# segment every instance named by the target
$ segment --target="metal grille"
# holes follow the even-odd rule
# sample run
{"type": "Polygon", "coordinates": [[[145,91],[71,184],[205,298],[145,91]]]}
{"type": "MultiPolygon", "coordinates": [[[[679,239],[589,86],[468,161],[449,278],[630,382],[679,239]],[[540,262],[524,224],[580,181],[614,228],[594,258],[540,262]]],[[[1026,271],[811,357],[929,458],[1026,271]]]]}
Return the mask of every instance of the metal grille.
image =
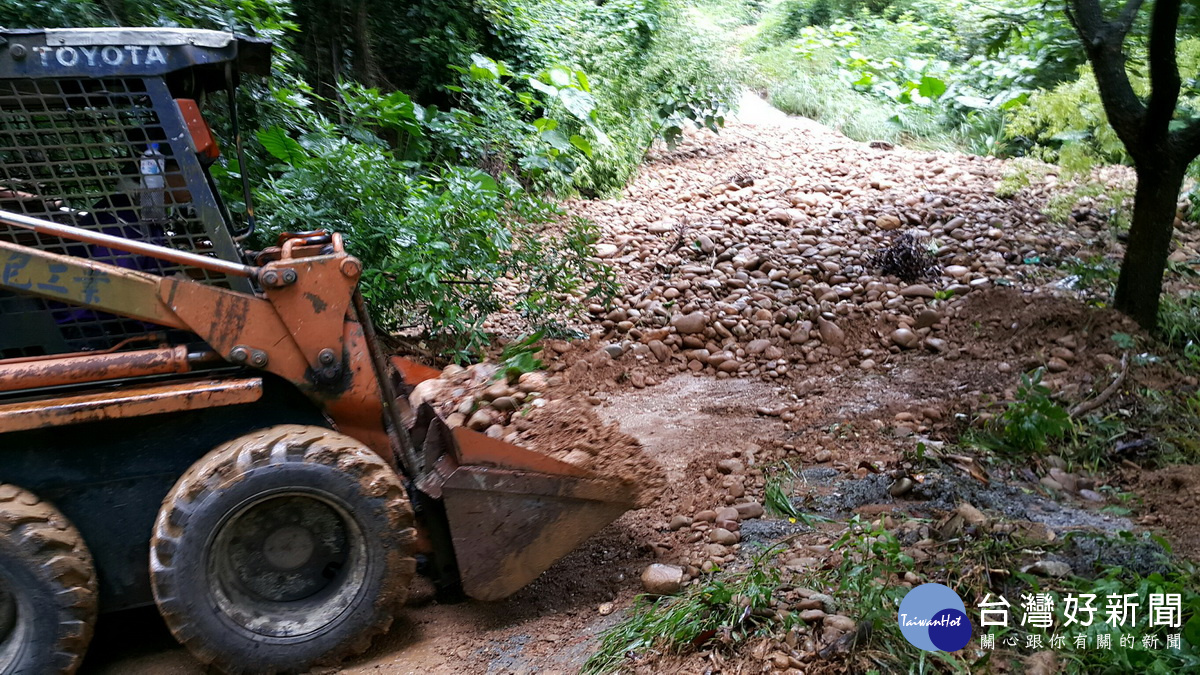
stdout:
{"type": "MultiPolygon", "coordinates": [[[[213,251],[212,237],[203,224],[180,165],[195,157],[181,157],[188,147],[181,128],[168,128],[152,103],[174,105],[160,78],[113,78],[101,79],[0,80],[0,209],[137,240],[200,253],[213,251]]],[[[146,324],[59,303],[32,298],[8,296],[0,298],[0,357],[111,348],[120,342],[154,328],[146,324]]],[[[0,238],[46,251],[82,257],[160,275],[184,274],[207,283],[228,285],[221,275],[97,246],[68,241],[0,225],[0,238]]],[[[166,122],[181,126],[174,118],[166,122]]]]}

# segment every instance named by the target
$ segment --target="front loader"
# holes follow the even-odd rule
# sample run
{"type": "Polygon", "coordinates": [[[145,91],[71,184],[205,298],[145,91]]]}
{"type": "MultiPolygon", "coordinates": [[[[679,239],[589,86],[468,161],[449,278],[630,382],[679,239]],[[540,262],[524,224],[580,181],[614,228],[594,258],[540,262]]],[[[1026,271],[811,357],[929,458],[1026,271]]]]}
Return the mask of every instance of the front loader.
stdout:
{"type": "Polygon", "coordinates": [[[246,184],[247,229],[235,232],[209,171],[220,150],[200,111],[206,100],[219,97],[232,124],[239,157],[235,90],[241,73],[267,74],[270,43],[217,31],[116,28],[0,31],[0,673],[71,673],[83,659],[98,613],[156,604],[173,635],[201,661],[226,672],[293,672],[359,652],[389,625],[419,567],[443,593],[496,601],[513,593],[634,504],[634,487],[469,430],[448,427],[427,404],[410,410],[403,392],[439,372],[382,353],[357,287],[363,266],[346,251],[342,236],[310,222],[261,251],[246,250],[254,226],[246,184]]]}

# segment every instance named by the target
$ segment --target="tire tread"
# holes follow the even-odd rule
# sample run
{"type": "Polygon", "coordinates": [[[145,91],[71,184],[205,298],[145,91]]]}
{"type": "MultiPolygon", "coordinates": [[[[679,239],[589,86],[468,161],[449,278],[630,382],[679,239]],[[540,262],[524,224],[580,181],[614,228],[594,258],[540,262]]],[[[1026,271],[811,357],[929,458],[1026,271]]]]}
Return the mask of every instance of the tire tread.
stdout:
{"type": "Polygon", "coordinates": [[[59,627],[57,640],[52,647],[54,672],[63,675],[74,673],[81,663],[93,633],[98,609],[98,581],[93,561],[81,534],[58,509],[26,490],[10,484],[2,484],[0,488],[0,536],[13,543],[42,579],[60,587],[55,594],[59,627]]]}
{"type": "Polygon", "coordinates": [[[188,616],[192,608],[178,596],[170,581],[174,574],[172,562],[193,505],[209,493],[218,492],[245,472],[260,466],[302,463],[317,463],[336,468],[355,477],[366,495],[373,497],[386,497],[386,509],[392,530],[405,553],[390,566],[406,576],[385,587],[385,597],[378,598],[374,604],[375,619],[370,630],[364,631],[312,665],[328,665],[365,651],[376,636],[385,632],[391,625],[394,611],[404,603],[416,565],[410,549],[416,539],[413,513],[406,494],[394,470],[380,457],[352,438],[328,429],[295,425],[281,425],[249,434],[219,446],[190,468],[166,497],[156,522],[151,545],[151,577],[155,598],[161,614],[175,638],[188,649],[197,660],[228,673],[241,673],[245,666],[229,660],[205,642],[205,636],[191,625],[188,616]]]}

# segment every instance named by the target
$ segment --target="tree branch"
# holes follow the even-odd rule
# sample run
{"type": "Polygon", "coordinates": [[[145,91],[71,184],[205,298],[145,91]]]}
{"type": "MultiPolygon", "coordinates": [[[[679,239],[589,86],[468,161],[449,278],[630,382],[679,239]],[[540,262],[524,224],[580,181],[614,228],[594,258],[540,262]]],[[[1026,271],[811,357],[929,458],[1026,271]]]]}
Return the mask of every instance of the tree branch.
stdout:
{"type": "Polygon", "coordinates": [[[1183,128],[1173,134],[1172,143],[1181,150],[1181,159],[1188,163],[1200,155],[1200,117],[1192,120],[1183,128]]]}
{"type": "Polygon", "coordinates": [[[1068,0],[1064,7],[1067,17],[1086,49],[1094,43],[1098,43],[1103,27],[1103,14],[1097,0],[1068,0]]]}
{"type": "Polygon", "coordinates": [[[1176,38],[1181,0],[1156,0],[1152,15],[1149,45],[1149,71],[1151,88],[1144,125],[1144,133],[1161,137],[1165,136],[1179,98],[1181,83],[1177,65],[1176,38]]]}
{"type": "Polygon", "coordinates": [[[1069,416],[1077,418],[1103,405],[1121,386],[1125,379],[1128,369],[1128,354],[1123,354],[1121,361],[1121,369],[1117,376],[1110,385],[1105,388],[1097,397],[1088,401],[1081,402],[1069,410],[1069,416]]]}
{"type": "Polygon", "coordinates": [[[1080,38],[1093,68],[1102,102],[1111,125],[1136,162],[1142,153],[1141,137],[1146,115],[1146,108],[1133,89],[1125,67],[1124,38],[1144,0],[1128,0],[1116,23],[1106,22],[1099,0],[1068,0],[1066,14],[1080,38]]]}
{"type": "Polygon", "coordinates": [[[1129,0],[1126,4],[1115,23],[1111,24],[1113,28],[1119,31],[1120,37],[1123,40],[1130,30],[1138,12],[1144,3],[1144,0],[1129,0]]]}

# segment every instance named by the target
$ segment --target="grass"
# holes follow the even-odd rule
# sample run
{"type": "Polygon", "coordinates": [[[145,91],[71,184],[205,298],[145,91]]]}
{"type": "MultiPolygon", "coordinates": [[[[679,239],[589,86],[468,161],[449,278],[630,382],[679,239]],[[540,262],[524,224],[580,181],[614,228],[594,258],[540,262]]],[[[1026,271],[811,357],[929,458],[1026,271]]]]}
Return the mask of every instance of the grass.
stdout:
{"type": "Polygon", "coordinates": [[[1021,157],[1008,162],[1005,166],[1002,176],[995,189],[995,194],[1001,198],[1012,198],[1034,183],[1042,181],[1054,170],[1050,165],[1035,159],[1027,157],[1021,157]]]}
{"type": "Polygon", "coordinates": [[[1111,298],[1114,292],[1119,273],[1119,269],[1115,263],[1102,255],[1096,254],[1084,258],[1070,257],[1063,261],[1061,267],[1070,276],[1075,278],[1074,288],[1105,299],[1111,298]]]}
{"type": "Polygon", "coordinates": [[[860,662],[851,665],[852,672],[862,672],[876,667],[881,672],[904,672],[919,673],[943,671],[968,672],[966,663],[960,655],[940,652],[924,652],[911,645],[902,635],[897,620],[898,606],[910,589],[899,584],[906,573],[915,571],[915,560],[905,553],[899,541],[879,523],[866,523],[855,515],[846,531],[831,547],[842,554],[842,564],[820,575],[821,580],[838,603],[839,613],[871,625],[870,638],[865,645],[859,645],[852,658],[860,662]]]}
{"type": "Polygon", "coordinates": [[[831,60],[798,58],[789,46],[777,46],[755,53],[752,58],[756,70],[748,79],[750,88],[768,93],[770,103],[786,113],[807,117],[835,129],[852,139],[864,142],[878,140],[907,144],[928,149],[956,150],[962,145],[953,133],[947,131],[933,113],[889,103],[848,87],[839,79],[830,75],[838,66],[831,60]]]}
{"type": "MultiPolygon", "coordinates": [[[[1200,665],[1200,578],[1190,562],[1167,563],[1168,571],[1141,576],[1124,567],[1109,567],[1094,578],[1076,575],[1061,579],[1046,579],[1018,571],[1023,560],[1069,544],[1069,539],[1032,551],[1010,537],[957,535],[938,546],[943,555],[924,565],[932,580],[955,588],[973,615],[985,594],[1003,594],[1012,604],[1007,627],[987,627],[996,637],[996,650],[982,651],[971,646],[954,654],[923,652],[912,647],[901,634],[895,620],[896,610],[908,589],[897,584],[898,577],[917,568],[893,536],[880,527],[856,522],[835,545],[846,555],[842,564],[822,577],[840,606],[840,612],[873,623],[875,630],[866,647],[853,653],[849,667],[856,672],[978,672],[997,659],[1016,660],[1035,649],[1024,648],[1033,639],[1049,649],[1056,632],[1073,637],[1071,629],[1062,627],[1065,595],[1095,594],[1098,609],[1094,626],[1081,632],[1088,635],[1092,646],[1100,632],[1112,632],[1113,649],[1076,650],[1073,644],[1058,648],[1062,673],[1146,672],[1151,673],[1194,672],[1200,665]],[[1109,630],[1105,623],[1105,596],[1135,593],[1141,602],[1136,626],[1109,630]],[[1053,598],[1056,624],[1048,630],[1022,624],[1022,601],[1030,593],[1048,593],[1053,598]],[[1148,603],[1151,594],[1180,594],[1181,604],[1180,628],[1149,626],[1148,603]],[[1167,633],[1181,633],[1179,649],[1164,649],[1167,633]],[[1134,648],[1120,647],[1122,630],[1138,639],[1134,648]],[[1143,649],[1142,636],[1158,638],[1160,650],[1143,649]],[[1005,648],[1005,639],[1015,640],[1018,647],[1005,648]]],[[[1119,539],[1126,545],[1136,545],[1140,537],[1128,532],[1102,536],[1105,540],[1119,539]]],[[[1170,546],[1158,536],[1143,534],[1165,550],[1170,546]]],[[[983,627],[978,625],[971,645],[978,646],[983,627]]]]}
{"type": "Polygon", "coordinates": [[[1183,349],[1190,344],[1200,344],[1200,294],[1192,293],[1187,295],[1176,296],[1169,294],[1164,294],[1161,299],[1158,321],[1159,332],[1162,340],[1172,347],[1183,349]]]}
{"type": "MultiPolygon", "coordinates": [[[[838,613],[852,618],[861,626],[854,634],[866,638],[846,654],[830,656],[830,664],[855,672],[898,673],[969,673],[1014,663],[1038,648],[1025,646],[1038,643],[1059,653],[1061,672],[1076,674],[1130,672],[1162,673],[1191,672],[1200,667],[1200,577],[1192,564],[1164,559],[1150,567],[1159,571],[1141,575],[1126,567],[1109,567],[1100,571],[1076,569],[1077,574],[1051,580],[1020,571],[1024,563],[1075,546],[1075,539],[1097,537],[1102,544],[1129,548],[1132,554],[1147,544],[1162,555],[1171,551],[1165,539],[1149,533],[1071,534],[1052,543],[1037,543],[999,529],[942,531],[937,545],[924,549],[931,557],[919,563],[880,521],[869,523],[854,515],[833,545],[835,567],[805,577],[803,584],[834,597],[838,613]],[[944,583],[958,592],[974,618],[985,595],[1004,595],[1011,604],[1008,626],[985,629],[995,636],[995,649],[978,649],[984,627],[978,625],[971,646],[957,653],[923,652],[904,640],[895,617],[908,588],[903,581],[944,583]],[[1137,594],[1140,606],[1135,625],[1109,628],[1105,623],[1106,595],[1137,594]],[[1091,628],[1073,630],[1063,626],[1065,597],[1095,594],[1096,620],[1091,628]],[[1149,626],[1149,595],[1179,594],[1181,627],[1149,626]],[[1022,623],[1023,604],[1030,593],[1048,593],[1053,601],[1055,623],[1047,630],[1022,623]],[[1100,633],[1112,634],[1112,650],[1093,648],[1100,633]],[[1075,649],[1074,635],[1087,635],[1091,649],[1075,649]],[[1159,640],[1159,649],[1145,649],[1141,641],[1145,635],[1159,640]],[[1179,648],[1164,648],[1169,634],[1180,634],[1179,648]],[[1136,636],[1135,647],[1121,646],[1120,635],[1136,636]],[[1071,643],[1055,648],[1051,640],[1070,639],[1071,643]]],[[[598,674],[655,665],[652,659],[659,654],[715,649],[731,653],[754,638],[780,638],[790,630],[804,632],[795,615],[779,611],[779,601],[792,584],[774,564],[785,544],[760,550],[743,572],[721,572],[672,598],[639,597],[627,618],[602,634],[600,649],[584,664],[583,673],[598,674]]],[[[768,478],[768,493],[778,510],[786,513],[790,499],[787,463],[768,478]]]]}
{"type": "Polygon", "coordinates": [[[767,476],[764,491],[763,505],[767,513],[773,516],[787,519],[793,523],[800,523],[808,527],[813,527],[820,522],[829,522],[828,518],[815,514],[806,513],[797,508],[792,498],[797,492],[797,487],[801,481],[801,477],[786,460],[782,460],[762,467],[767,476]]]}
{"type": "MultiPolygon", "coordinates": [[[[1200,462],[1200,392],[1176,392],[1151,389],[1134,390],[1126,386],[1125,399],[1117,411],[1107,414],[1096,412],[1077,418],[1070,418],[1064,408],[1051,399],[1036,370],[1032,375],[1024,375],[1016,396],[1001,413],[984,427],[965,430],[963,440],[965,444],[986,450],[1013,461],[1023,461],[1030,457],[1052,454],[1095,471],[1131,458],[1149,466],[1166,466],[1174,464],[1200,462]],[[1114,452],[1121,441],[1140,438],[1148,440],[1135,458],[1114,452]]],[[[1121,342],[1133,337],[1117,332],[1113,338],[1121,342]]]]}
{"type": "Polygon", "coordinates": [[[793,493],[794,474],[790,466],[785,462],[782,469],[769,477],[766,482],[764,490],[764,506],[767,513],[774,516],[795,519],[799,518],[803,515],[796,507],[789,496],[793,493]],[[785,478],[788,474],[792,475],[785,478]]]}
{"type": "Polygon", "coordinates": [[[862,141],[876,140],[899,141],[902,129],[892,121],[893,113],[876,99],[848,88],[838,79],[828,75],[837,64],[797,58],[789,47],[779,46],[753,55],[756,71],[751,83],[754,88],[768,91],[771,104],[787,113],[811,118],[840,131],[850,138],[862,141]]]}
{"type": "Polygon", "coordinates": [[[661,652],[676,653],[714,643],[732,648],[752,637],[786,630],[799,621],[795,614],[784,618],[774,609],[776,593],[782,583],[780,570],[771,564],[772,558],[787,546],[763,549],[752,560],[749,568],[741,572],[726,572],[687,587],[682,595],[657,599],[644,595],[638,597],[628,617],[602,634],[600,648],[583,664],[582,673],[592,675],[617,671],[632,658],[661,652]]]}
{"type": "Polygon", "coordinates": [[[1132,192],[1126,189],[1115,188],[1111,185],[1095,181],[1088,180],[1075,185],[1069,189],[1058,190],[1048,201],[1043,213],[1053,222],[1062,224],[1067,222],[1077,204],[1081,201],[1087,199],[1093,200],[1097,209],[1107,208],[1108,227],[1114,232],[1128,230],[1132,216],[1132,192]]]}
{"type": "MultiPolygon", "coordinates": [[[[1096,578],[1070,577],[1036,590],[1050,594],[1057,612],[1062,613],[1064,596],[1089,594],[1097,596],[1094,605],[1098,609],[1092,626],[1085,628],[1074,626],[1062,630],[1067,641],[1055,649],[1059,654],[1061,671],[1068,673],[1110,673],[1123,672],[1168,673],[1196,672],[1200,667],[1200,577],[1191,562],[1175,562],[1167,573],[1154,573],[1143,576],[1120,566],[1110,567],[1096,578]],[[1136,594],[1138,608],[1133,625],[1109,625],[1106,621],[1106,596],[1136,594]],[[1178,627],[1166,625],[1151,626],[1150,599],[1151,594],[1178,595],[1180,600],[1178,627]],[[1110,635],[1112,649],[1096,648],[1097,640],[1104,634],[1110,635]],[[1180,634],[1179,648],[1166,648],[1167,635],[1180,634]],[[1077,648],[1074,642],[1077,635],[1086,635],[1087,648],[1077,648]],[[1143,640],[1148,638],[1157,641],[1157,648],[1148,648],[1143,640]],[[1132,638],[1134,647],[1122,643],[1122,637],[1132,638]]],[[[1022,645],[1028,643],[1030,636],[1036,636],[1045,647],[1052,648],[1056,625],[1046,629],[1018,626],[1014,632],[1022,645]]],[[[1116,536],[1133,542],[1137,536],[1123,531],[1116,536]]],[[[1165,541],[1155,537],[1159,544],[1168,548],[1165,541]]]]}

